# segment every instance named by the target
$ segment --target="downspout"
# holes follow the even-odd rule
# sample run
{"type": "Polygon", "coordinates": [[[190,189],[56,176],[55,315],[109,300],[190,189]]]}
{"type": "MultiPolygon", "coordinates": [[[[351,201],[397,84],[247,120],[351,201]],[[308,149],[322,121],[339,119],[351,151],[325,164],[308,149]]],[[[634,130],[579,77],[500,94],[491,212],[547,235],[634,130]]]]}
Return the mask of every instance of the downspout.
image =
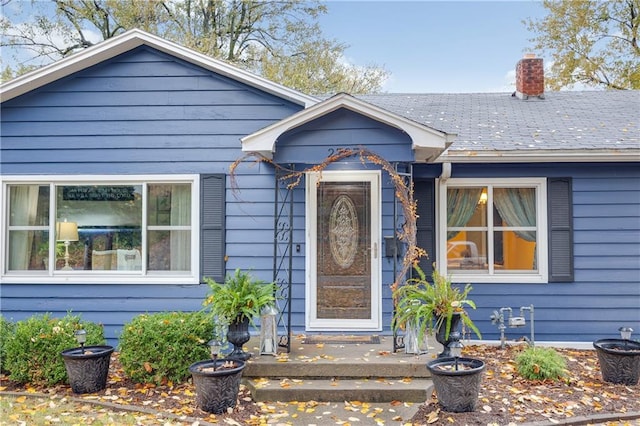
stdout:
{"type": "Polygon", "coordinates": [[[446,162],[442,163],[442,171],[440,177],[441,182],[443,183],[447,181],[451,176],[451,163],[449,162],[446,162]]]}
{"type": "MultiPolygon", "coordinates": [[[[440,199],[438,194],[439,194],[447,180],[451,177],[452,171],[451,162],[442,162],[442,169],[436,189],[436,200],[440,199]]],[[[436,226],[436,238],[435,249],[438,254],[438,248],[440,244],[438,239],[440,239],[438,226],[436,226]]],[[[439,266],[440,262],[436,261],[439,266]]]]}

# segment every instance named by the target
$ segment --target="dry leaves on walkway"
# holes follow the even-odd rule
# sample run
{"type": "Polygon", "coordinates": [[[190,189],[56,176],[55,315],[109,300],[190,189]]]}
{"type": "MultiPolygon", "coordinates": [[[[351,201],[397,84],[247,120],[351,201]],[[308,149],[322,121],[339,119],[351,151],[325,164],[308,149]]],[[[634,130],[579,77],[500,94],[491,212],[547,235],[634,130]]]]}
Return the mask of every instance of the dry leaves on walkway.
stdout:
{"type": "Polygon", "coordinates": [[[421,406],[412,420],[416,424],[448,425],[457,424],[482,425],[494,424],[503,425],[545,421],[553,423],[576,417],[610,413],[621,413],[640,412],[640,385],[633,386],[615,385],[603,381],[601,375],[595,351],[591,350],[557,349],[567,362],[567,376],[564,381],[532,381],[524,379],[517,374],[514,360],[518,352],[525,348],[525,344],[503,349],[485,346],[469,346],[464,349],[463,356],[482,359],[487,365],[476,411],[472,413],[449,413],[441,411],[435,399],[431,399],[421,406]]]}

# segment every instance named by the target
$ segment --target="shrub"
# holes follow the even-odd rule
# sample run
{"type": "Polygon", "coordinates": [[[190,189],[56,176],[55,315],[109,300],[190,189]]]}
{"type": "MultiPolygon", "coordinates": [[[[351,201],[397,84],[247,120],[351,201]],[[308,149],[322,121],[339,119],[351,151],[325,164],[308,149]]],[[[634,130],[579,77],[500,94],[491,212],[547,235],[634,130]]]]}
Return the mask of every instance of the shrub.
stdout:
{"type": "Polygon", "coordinates": [[[566,361],[554,348],[539,348],[531,347],[520,353],[516,358],[517,371],[523,377],[530,380],[546,380],[544,379],[556,380],[565,376],[566,370],[566,361]]]}
{"type": "Polygon", "coordinates": [[[97,324],[81,320],[80,316],[69,314],[62,318],[53,318],[49,312],[43,315],[35,315],[24,320],[18,321],[15,325],[13,335],[9,337],[3,347],[6,352],[6,357],[4,365],[10,373],[10,379],[23,383],[31,383],[41,385],[53,385],[67,381],[67,375],[63,359],[60,354],[63,350],[79,346],[73,333],[78,329],[84,328],[87,333],[86,345],[99,345],[104,344],[104,335],[102,326],[97,324]]]}
{"type": "Polygon", "coordinates": [[[12,337],[14,330],[15,326],[16,325],[5,319],[1,314],[0,316],[0,372],[5,373],[8,371],[5,367],[6,361],[6,343],[8,339],[12,337]]]}
{"type": "Polygon", "coordinates": [[[120,339],[120,361],[127,376],[132,380],[139,383],[149,383],[163,384],[168,381],[177,382],[185,381],[190,375],[188,368],[193,363],[210,357],[207,343],[213,335],[213,322],[211,314],[201,312],[169,312],[138,315],[129,323],[124,326],[120,339]]]}

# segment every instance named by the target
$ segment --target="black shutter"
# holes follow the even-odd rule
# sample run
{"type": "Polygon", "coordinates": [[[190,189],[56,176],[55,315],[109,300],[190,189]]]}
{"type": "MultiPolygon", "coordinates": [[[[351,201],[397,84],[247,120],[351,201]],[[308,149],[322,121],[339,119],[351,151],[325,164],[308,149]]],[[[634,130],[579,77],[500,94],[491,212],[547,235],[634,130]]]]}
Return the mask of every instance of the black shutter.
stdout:
{"type": "Polygon", "coordinates": [[[225,196],[226,177],[222,174],[212,174],[210,175],[201,175],[200,188],[201,193],[200,206],[200,221],[201,225],[200,236],[200,269],[201,275],[200,280],[204,277],[209,277],[219,282],[224,281],[225,271],[225,196]]]}
{"type": "Polygon", "coordinates": [[[548,246],[549,282],[574,282],[573,243],[572,184],[571,178],[549,178],[547,182],[548,222],[548,246]]]}
{"type": "Polygon", "coordinates": [[[428,256],[421,258],[419,265],[427,277],[431,277],[433,269],[433,264],[436,260],[435,250],[436,246],[435,237],[435,179],[414,179],[414,198],[417,203],[417,212],[418,216],[417,223],[417,246],[425,250],[428,256]]]}

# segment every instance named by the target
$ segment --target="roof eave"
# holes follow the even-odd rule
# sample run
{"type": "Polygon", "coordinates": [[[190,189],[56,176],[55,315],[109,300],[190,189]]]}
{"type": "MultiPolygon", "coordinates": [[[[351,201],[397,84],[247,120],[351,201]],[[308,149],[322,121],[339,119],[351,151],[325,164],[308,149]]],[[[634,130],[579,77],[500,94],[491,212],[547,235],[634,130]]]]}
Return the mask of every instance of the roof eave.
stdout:
{"type": "Polygon", "coordinates": [[[14,79],[0,86],[0,97],[3,102],[29,92],[50,83],[131,50],[141,45],[145,45],[248,85],[300,105],[307,107],[318,103],[319,99],[275,83],[264,78],[226,63],[138,29],[134,29],[112,38],[101,42],[91,47],[14,79]]]}
{"type": "Polygon", "coordinates": [[[456,135],[443,132],[423,125],[356,98],[345,93],[341,93],[297,113],[241,139],[243,152],[257,152],[268,158],[272,158],[276,148],[276,141],[282,134],[339,109],[345,108],[400,130],[408,134],[412,141],[412,147],[415,152],[416,161],[432,161],[449,147],[456,135]]]}
{"type": "Polygon", "coordinates": [[[601,162],[640,162],[640,149],[621,149],[619,150],[580,150],[544,151],[542,150],[530,151],[449,151],[439,156],[434,162],[441,163],[447,162],[454,163],[558,163],[601,162]]]}

